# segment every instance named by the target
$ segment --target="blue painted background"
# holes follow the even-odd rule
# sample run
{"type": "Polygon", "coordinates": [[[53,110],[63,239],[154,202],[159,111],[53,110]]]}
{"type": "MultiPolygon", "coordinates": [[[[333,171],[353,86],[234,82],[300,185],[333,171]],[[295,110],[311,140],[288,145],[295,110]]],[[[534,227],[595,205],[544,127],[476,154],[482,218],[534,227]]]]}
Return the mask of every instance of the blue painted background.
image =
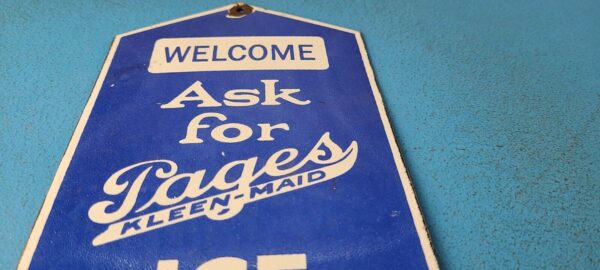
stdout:
{"type": "MultiPolygon", "coordinates": [[[[253,1],[257,5],[362,31],[382,91],[433,238],[441,267],[449,269],[513,268],[600,269],[600,15],[600,2],[596,1],[494,1],[465,1],[461,2],[403,1],[253,1]]],[[[14,268],[57,167],[98,74],[114,35],[138,28],[227,4],[219,1],[155,2],[146,1],[34,2],[2,0],[0,4],[0,215],[0,269],[14,268]]]]}

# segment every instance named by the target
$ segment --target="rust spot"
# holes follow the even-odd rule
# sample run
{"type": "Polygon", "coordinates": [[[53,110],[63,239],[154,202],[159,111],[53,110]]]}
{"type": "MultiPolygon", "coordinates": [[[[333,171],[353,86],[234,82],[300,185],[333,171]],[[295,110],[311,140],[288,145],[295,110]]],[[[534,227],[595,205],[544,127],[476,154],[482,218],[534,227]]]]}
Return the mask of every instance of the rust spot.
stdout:
{"type": "Polygon", "coordinates": [[[229,16],[234,17],[242,17],[251,13],[252,13],[253,9],[252,7],[244,3],[237,3],[237,4],[230,9],[229,8],[228,14],[229,16]]]}

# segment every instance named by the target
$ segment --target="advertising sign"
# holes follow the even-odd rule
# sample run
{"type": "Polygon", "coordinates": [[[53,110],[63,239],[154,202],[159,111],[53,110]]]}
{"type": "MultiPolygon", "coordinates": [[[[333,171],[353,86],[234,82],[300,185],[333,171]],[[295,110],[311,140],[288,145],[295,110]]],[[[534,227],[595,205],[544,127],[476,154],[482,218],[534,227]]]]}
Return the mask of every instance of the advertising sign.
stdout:
{"type": "Polygon", "coordinates": [[[230,6],[123,34],[116,37],[43,205],[19,264],[18,269],[190,269],[211,270],[342,269],[434,269],[438,268],[421,214],[382,102],[359,32],[247,5],[230,6]]]}

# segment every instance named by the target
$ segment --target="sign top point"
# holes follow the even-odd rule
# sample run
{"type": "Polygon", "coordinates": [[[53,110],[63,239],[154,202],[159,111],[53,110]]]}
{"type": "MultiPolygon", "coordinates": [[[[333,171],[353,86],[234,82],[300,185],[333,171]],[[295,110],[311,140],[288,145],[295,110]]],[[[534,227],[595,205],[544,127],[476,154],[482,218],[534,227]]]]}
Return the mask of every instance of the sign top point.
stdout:
{"type": "Polygon", "coordinates": [[[246,16],[235,17],[228,15],[229,11],[236,8],[239,5],[247,5],[252,9],[250,13],[261,12],[282,17],[291,19],[302,22],[316,25],[341,31],[357,35],[361,33],[355,30],[318,21],[301,17],[286,13],[276,11],[245,3],[235,3],[216,8],[206,11],[171,20],[145,27],[137,29],[117,35],[116,37],[119,38],[136,34],[149,30],[185,21],[198,18],[221,12],[225,12],[223,16],[234,19],[240,19],[246,16]]]}

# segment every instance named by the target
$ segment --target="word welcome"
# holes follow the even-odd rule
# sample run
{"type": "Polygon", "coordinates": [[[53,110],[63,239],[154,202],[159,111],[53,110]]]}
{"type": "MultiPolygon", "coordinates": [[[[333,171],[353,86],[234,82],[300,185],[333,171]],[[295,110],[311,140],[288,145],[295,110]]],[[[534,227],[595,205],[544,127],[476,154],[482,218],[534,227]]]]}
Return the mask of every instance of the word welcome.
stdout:
{"type": "Polygon", "coordinates": [[[310,36],[275,37],[212,37],[190,38],[174,38],[160,39],[155,43],[148,70],[153,73],[239,70],[323,70],[328,68],[329,66],[324,40],[320,37],[310,36]]]}

